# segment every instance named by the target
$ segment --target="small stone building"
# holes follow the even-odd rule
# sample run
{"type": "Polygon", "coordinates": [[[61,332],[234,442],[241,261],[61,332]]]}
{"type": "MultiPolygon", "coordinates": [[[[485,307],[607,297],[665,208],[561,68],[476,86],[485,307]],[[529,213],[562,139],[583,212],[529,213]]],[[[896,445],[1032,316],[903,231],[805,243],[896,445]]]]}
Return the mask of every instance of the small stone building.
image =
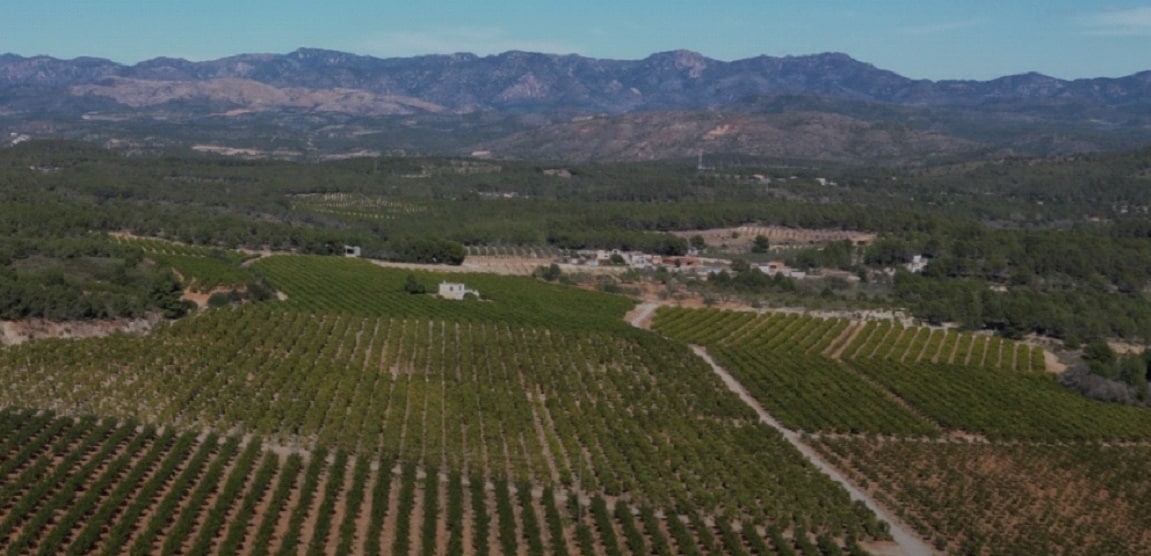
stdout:
{"type": "Polygon", "coordinates": [[[476,290],[468,289],[464,283],[441,282],[438,287],[438,296],[445,299],[460,300],[464,299],[469,293],[477,297],[480,295],[476,290]]]}

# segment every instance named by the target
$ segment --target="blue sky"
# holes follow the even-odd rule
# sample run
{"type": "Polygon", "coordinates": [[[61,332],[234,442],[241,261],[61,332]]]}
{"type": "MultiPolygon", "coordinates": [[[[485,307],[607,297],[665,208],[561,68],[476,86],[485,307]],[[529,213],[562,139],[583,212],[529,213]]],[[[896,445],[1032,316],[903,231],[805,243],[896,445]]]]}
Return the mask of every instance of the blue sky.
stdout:
{"type": "Polygon", "coordinates": [[[1127,2],[1064,0],[711,0],[503,0],[499,2],[347,0],[185,0],[0,0],[0,52],[68,58],[89,55],[130,63],[162,55],[202,61],[245,52],[286,53],[304,45],[383,57],[468,51],[486,55],[509,50],[573,53],[602,58],[638,59],[654,52],[685,48],[725,61],[764,54],[776,56],[836,51],[913,78],[957,78],[984,79],[1031,70],[1063,78],[1126,75],[1151,68],[1151,0],[1127,2]]]}

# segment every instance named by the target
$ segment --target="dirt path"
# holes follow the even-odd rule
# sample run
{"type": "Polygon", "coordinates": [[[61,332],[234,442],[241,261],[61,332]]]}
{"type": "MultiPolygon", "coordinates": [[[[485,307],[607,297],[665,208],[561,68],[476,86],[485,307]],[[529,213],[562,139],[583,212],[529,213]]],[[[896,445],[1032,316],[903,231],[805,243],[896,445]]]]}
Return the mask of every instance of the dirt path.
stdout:
{"type": "Polygon", "coordinates": [[[646,329],[650,328],[652,314],[662,305],[660,303],[650,302],[646,302],[639,305],[625,316],[629,323],[636,328],[646,329]]]}
{"type": "Polygon", "coordinates": [[[921,539],[909,528],[867,494],[848,481],[846,477],[828,463],[813,449],[802,442],[799,434],[786,428],[772,417],[766,411],[728,371],[717,364],[702,346],[691,346],[694,353],[708,363],[729,389],[736,394],[759,415],[761,421],[776,429],[812,463],[819,470],[846,489],[852,499],[861,501],[881,519],[889,523],[896,550],[891,554],[902,554],[908,556],[930,556],[934,553],[928,544],[921,539]]]}
{"type": "MultiPolygon", "coordinates": [[[[848,321],[848,325],[830,342],[826,344],[826,348],[821,352],[824,355],[837,360],[841,359],[843,353],[855,340],[858,335],[866,326],[866,322],[854,321],[848,321]]],[[[818,343],[812,346],[807,352],[813,353],[818,343]]]]}
{"type": "MultiPolygon", "coordinates": [[[[251,250],[240,250],[243,252],[250,255],[255,255],[241,262],[240,267],[243,268],[248,268],[261,259],[269,257],[277,253],[269,250],[256,251],[251,250]]],[[[286,252],[281,254],[287,254],[286,252]]]]}

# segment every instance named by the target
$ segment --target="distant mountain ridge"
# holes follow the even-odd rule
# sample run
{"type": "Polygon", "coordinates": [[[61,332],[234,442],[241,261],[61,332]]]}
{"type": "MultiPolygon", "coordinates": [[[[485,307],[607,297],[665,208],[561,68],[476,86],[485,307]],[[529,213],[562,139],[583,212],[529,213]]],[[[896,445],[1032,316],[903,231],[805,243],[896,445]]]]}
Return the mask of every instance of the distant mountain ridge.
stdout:
{"type": "MultiPolygon", "coordinates": [[[[292,117],[291,130],[313,132],[323,126],[350,126],[348,133],[370,133],[385,122],[354,122],[347,118],[418,117],[405,133],[425,125],[424,117],[433,117],[439,130],[462,123],[450,115],[495,114],[503,118],[498,126],[472,123],[474,145],[458,138],[443,143],[445,153],[500,144],[500,155],[516,155],[517,148],[507,137],[564,123],[579,115],[622,116],[630,114],[711,110],[755,116],[780,108],[780,99],[804,100],[808,111],[834,113],[872,123],[883,121],[905,125],[915,132],[956,135],[962,141],[1009,149],[1044,142],[1032,134],[1119,134],[1112,138],[1069,141],[1080,149],[1108,148],[1109,142],[1139,143],[1151,135],[1151,70],[1124,77],[1063,80],[1032,73],[981,81],[910,79],[839,53],[778,57],[764,56],[724,62],[685,50],[657,53],[640,60],[617,60],[513,51],[484,57],[468,53],[397,58],[380,58],[304,47],[288,54],[244,54],[203,62],[161,57],[129,66],[89,56],[66,61],[44,56],[0,55],[0,123],[16,131],[53,129],[66,135],[101,135],[96,126],[66,121],[76,117],[99,121],[145,120],[189,123],[225,114],[233,119],[213,126],[244,125],[237,115],[256,113],[277,127],[292,117]],[[311,113],[319,127],[309,127],[298,118],[311,113]]],[[[660,127],[659,118],[629,118],[633,124],[660,127]]],[[[401,140],[392,148],[406,148],[401,140]]]]}
{"type": "Polygon", "coordinates": [[[0,85],[72,86],[116,78],[149,81],[205,81],[219,79],[245,79],[280,88],[357,89],[380,95],[418,98],[459,111],[534,106],[610,112],[661,109],[691,109],[721,106],[748,96],[806,94],[852,100],[926,106],[976,104],[996,100],[1079,100],[1117,106],[1146,100],[1151,94],[1151,70],[1124,77],[1062,80],[1035,73],[1007,76],[988,81],[913,80],[838,53],[779,57],[761,56],[724,63],[687,50],[658,53],[641,60],[617,60],[513,51],[482,57],[467,53],[399,58],[379,58],[319,49],[299,49],[286,55],[246,54],[202,62],[160,57],[129,66],[97,58],[58,59],[42,56],[27,58],[11,54],[0,55],[0,85]]]}

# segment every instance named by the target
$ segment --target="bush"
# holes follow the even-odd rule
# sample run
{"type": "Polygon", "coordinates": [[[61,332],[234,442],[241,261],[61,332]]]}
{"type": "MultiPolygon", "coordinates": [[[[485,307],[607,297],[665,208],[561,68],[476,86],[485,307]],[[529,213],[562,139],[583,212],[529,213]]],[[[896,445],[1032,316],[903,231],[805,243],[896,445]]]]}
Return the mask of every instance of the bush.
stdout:
{"type": "Polygon", "coordinates": [[[428,293],[428,288],[418,280],[414,274],[409,273],[405,278],[405,281],[402,288],[407,293],[416,295],[428,293]]]}
{"type": "Polygon", "coordinates": [[[209,308],[219,308],[224,307],[232,303],[232,295],[226,292],[218,292],[211,295],[208,299],[207,304],[209,308]]]}

